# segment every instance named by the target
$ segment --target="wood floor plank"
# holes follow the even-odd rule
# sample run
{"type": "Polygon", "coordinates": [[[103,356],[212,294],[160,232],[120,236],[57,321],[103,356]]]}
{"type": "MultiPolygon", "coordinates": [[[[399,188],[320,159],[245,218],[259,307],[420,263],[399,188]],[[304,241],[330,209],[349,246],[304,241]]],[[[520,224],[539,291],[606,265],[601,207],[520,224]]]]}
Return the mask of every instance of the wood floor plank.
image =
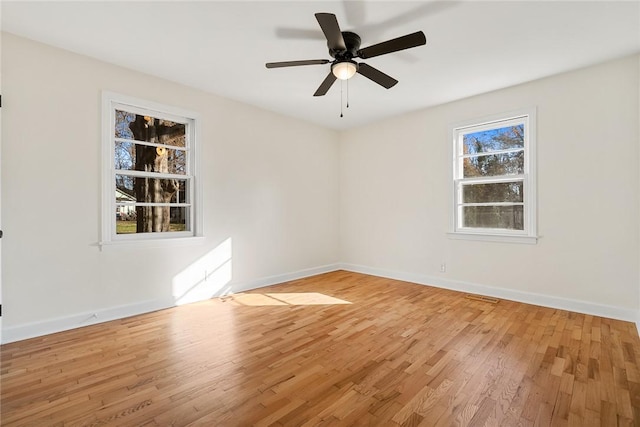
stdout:
{"type": "Polygon", "coordinates": [[[579,426],[640,425],[640,341],[633,323],[502,300],[496,304],[466,298],[463,293],[344,271],[337,271],[234,295],[0,346],[0,405],[2,426],[170,426],[350,426],[354,425],[385,426],[579,426]]]}

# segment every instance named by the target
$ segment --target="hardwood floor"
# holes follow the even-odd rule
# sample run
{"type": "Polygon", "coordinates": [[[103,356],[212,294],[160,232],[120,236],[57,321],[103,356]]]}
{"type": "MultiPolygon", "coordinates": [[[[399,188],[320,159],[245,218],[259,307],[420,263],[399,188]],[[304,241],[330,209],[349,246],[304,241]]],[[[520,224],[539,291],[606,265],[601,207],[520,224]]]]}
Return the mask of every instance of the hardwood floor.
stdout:
{"type": "Polygon", "coordinates": [[[1,409],[3,426],[170,426],[199,425],[210,426],[342,426],[359,425],[404,426],[593,426],[635,425],[640,423],[640,340],[632,323],[506,301],[495,304],[468,299],[456,292],[342,271],[338,271],[230,297],[203,302],[1,346],[1,409]]]}

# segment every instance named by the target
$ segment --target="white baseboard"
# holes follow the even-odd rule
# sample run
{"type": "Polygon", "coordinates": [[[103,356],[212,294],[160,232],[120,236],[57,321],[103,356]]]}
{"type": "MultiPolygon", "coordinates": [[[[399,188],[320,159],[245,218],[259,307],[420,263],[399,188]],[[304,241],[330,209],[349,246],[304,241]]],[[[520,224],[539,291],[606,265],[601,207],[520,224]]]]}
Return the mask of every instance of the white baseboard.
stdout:
{"type": "MultiPolygon", "coordinates": [[[[3,328],[1,336],[2,344],[23,340],[81,327],[151,312],[176,306],[176,301],[172,298],[147,301],[75,314],[58,318],[3,328]]],[[[337,270],[339,267],[338,263],[321,266],[258,279],[243,283],[231,284],[230,292],[240,292],[298,279],[337,270]]]]}
{"type": "Polygon", "coordinates": [[[495,287],[467,282],[445,279],[438,277],[394,271],[351,264],[340,264],[340,269],[398,280],[463,292],[483,295],[547,307],[627,321],[635,323],[640,331],[640,313],[636,310],[553,296],[495,287]]]}
{"type": "Polygon", "coordinates": [[[168,308],[174,305],[173,299],[162,300],[158,299],[131,304],[75,314],[68,316],[3,328],[2,333],[2,344],[18,341],[91,325],[124,318],[139,314],[146,313],[163,309],[168,308]]]}

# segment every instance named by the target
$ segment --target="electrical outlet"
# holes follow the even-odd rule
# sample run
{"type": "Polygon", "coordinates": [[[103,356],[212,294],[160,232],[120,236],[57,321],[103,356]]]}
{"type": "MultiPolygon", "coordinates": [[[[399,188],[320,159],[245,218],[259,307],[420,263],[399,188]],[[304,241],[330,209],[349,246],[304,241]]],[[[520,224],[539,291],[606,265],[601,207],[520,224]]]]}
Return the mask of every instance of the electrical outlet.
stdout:
{"type": "Polygon", "coordinates": [[[440,267],[440,271],[441,273],[445,273],[446,271],[446,263],[441,263],[440,267]]]}

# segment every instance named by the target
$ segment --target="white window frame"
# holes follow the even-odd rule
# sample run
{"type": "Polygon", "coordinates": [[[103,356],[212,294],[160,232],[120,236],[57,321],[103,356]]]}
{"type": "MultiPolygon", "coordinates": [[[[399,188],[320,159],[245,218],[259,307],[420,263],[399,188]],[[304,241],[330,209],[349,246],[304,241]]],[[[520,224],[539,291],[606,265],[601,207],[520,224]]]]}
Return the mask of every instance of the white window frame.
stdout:
{"type": "Polygon", "coordinates": [[[451,125],[449,130],[450,140],[451,177],[450,182],[451,186],[450,191],[451,199],[449,216],[450,220],[448,238],[459,239],[478,240],[533,244],[537,243],[537,211],[536,164],[536,107],[530,107],[525,109],[469,120],[451,125]],[[485,177],[463,178],[463,156],[462,137],[467,133],[497,128],[520,123],[524,123],[524,170],[522,175],[503,175],[492,177],[485,177]],[[462,227],[462,188],[463,184],[508,182],[522,181],[524,189],[523,206],[524,230],[517,230],[467,227],[462,227]]]}
{"type": "MultiPolygon", "coordinates": [[[[102,215],[101,240],[98,246],[123,245],[139,245],[154,246],[202,240],[202,197],[198,150],[199,120],[199,114],[187,110],[115,93],[104,91],[102,95],[102,215]],[[116,183],[115,176],[118,172],[115,167],[114,155],[116,138],[114,131],[116,110],[131,112],[136,114],[161,118],[186,125],[186,140],[185,149],[187,153],[187,168],[185,176],[180,176],[180,180],[187,178],[190,182],[189,189],[190,205],[187,221],[190,231],[144,233],[116,234],[116,183]]],[[[159,179],[164,177],[163,173],[158,175],[159,179]]],[[[137,174],[134,170],[131,175],[137,174]]]]}

